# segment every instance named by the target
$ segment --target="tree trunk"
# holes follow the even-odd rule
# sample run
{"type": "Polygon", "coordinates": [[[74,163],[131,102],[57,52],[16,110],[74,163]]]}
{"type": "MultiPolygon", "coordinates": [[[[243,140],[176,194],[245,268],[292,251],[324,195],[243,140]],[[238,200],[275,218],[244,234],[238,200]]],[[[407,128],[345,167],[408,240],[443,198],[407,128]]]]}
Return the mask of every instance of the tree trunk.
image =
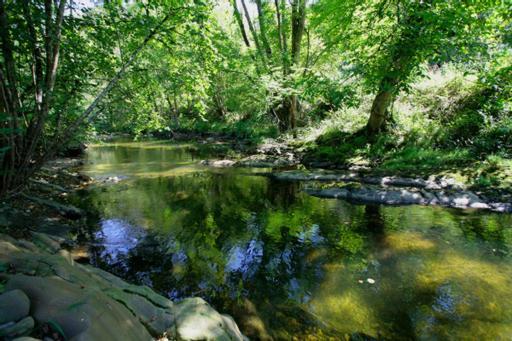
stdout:
{"type": "Polygon", "coordinates": [[[288,45],[287,38],[285,28],[287,24],[286,9],[286,4],[285,0],[281,0],[278,7],[277,2],[278,0],[276,0],[276,8],[280,7],[280,11],[281,23],[278,28],[281,36],[282,46],[282,57],[283,69],[283,73],[286,77],[289,73],[288,49],[288,45]]]}
{"type": "Polygon", "coordinates": [[[248,9],[246,5],[245,0],[241,0],[242,5],[247,22],[254,41],[255,46],[259,56],[261,57],[263,64],[264,68],[267,68],[267,63],[265,54],[262,50],[261,45],[259,41],[259,39],[251,19],[248,9]]]}
{"type": "Polygon", "coordinates": [[[255,0],[257,7],[260,32],[261,40],[267,56],[267,58],[271,59],[272,51],[270,45],[267,38],[266,31],[266,27],[265,20],[262,3],[262,0],[255,0]]]}
{"type": "Polygon", "coordinates": [[[292,5],[292,44],[291,49],[292,57],[292,63],[295,65],[299,65],[300,57],[301,43],[304,31],[305,25],[305,17],[306,11],[305,0],[293,0],[292,5]]]}
{"type": "MultiPolygon", "coordinates": [[[[141,51],[170,17],[171,13],[167,14],[157,27],[150,31],[143,42],[131,55],[112,79],[82,114],[62,132],[57,132],[51,141],[45,141],[44,128],[51,105],[59,61],[60,40],[66,0],[55,1],[45,0],[44,7],[44,29],[36,30],[34,26],[33,14],[29,7],[25,6],[23,13],[27,22],[32,53],[33,76],[35,92],[35,112],[24,130],[16,126],[20,118],[24,118],[20,104],[16,81],[16,66],[12,57],[12,42],[10,38],[10,30],[4,0],[0,0],[0,36],[2,57],[4,61],[0,68],[0,96],[2,111],[7,113],[11,133],[7,140],[7,148],[0,147],[0,172],[2,179],[0,186],[0,195],[4,195],[20,188],[49,157],[54,156],[61,146],[67,144],[81,124],[95,115],[99,103],[123,75],[141,51]],[[41,65],[40,61],[42,52],[37,44],[40,40],[44,41],[45,64],[44,78],[41,74],[41,65]],[[36,35],[41,31],[44,35],[43,39],[38,40],[36,35]],[[52,6],[56,8],[55,14],[52,6]]],[[[2,138],[1,143],[7,139],[2,138]]]]}
{"type": "Polygon", "coordinates": [[[424,7],[429,6],[429,1],[422,1],[418,3],[419,8],[415,11],[412,11],[409,16],[403,19],[404,27],[415,28],[406,30],[402,32],[394,47],[391,48],[390,63],[387,67],[386,72],[380,83],[378,92],[373,102],[366,128],[368,136],[374,136],[383,130],[385,124],[388,117],[388,109],[404,82],[408,77],[417,61],[414,60],[414,56],[418,47],[419,38],[423,31],[422,29],[424,17],[422,15],[424,7]]]}
{"type": "MultiPolygon", "coordinates": [[[[292,5],[292,41],[291,48],[292,66],[296,67],[300,65],[300,61],[301,43],[304,32],[306,12],[306,5],[305,0],[293,0],[292,5]]],[[[298,112],[299,100],[297,94],[292,94],[289,99],[289,113],[287,129],[296,129],[296,120],[298,112]]]]}
{"type": "Polygon", "coordinates": [[[250,42],[247,35],[243,21],[242,17],[238,8],[236,0],[232,0],[234,15],[237,22],[243,38],[246,47],[250,48],[250,42]]]}
{"type": "Polygon", "coordinates": [[[374,136],[379,133],[382,129],[387,117],[387,110],[394,97],[393,93],[390,89],[386,90],[381,89],[376,96],[373,102],[371,110],[369,119],[366,126],[367,132],[369,136],[374,136]]]}

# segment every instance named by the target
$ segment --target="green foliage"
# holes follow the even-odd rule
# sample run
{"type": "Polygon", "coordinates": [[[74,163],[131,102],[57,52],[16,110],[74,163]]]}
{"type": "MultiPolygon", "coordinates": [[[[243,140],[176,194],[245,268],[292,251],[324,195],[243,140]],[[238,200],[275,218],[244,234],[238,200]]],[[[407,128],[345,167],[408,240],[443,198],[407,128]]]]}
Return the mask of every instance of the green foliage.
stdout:
{"type": "MultiPolygon", "coordinates": [[[[11,143],[28,144],[12,137],[27,135],[27,122],[42,120],[42,134],[34,149],[39,156],[67,129],[72,129],[74,143],[95,134],[127,133],[136,138],[154,134],[168,137],[177,132],[216,133],[257,143],[266,137],[276,137],[284,119],[296,108],[297,128],[293,134],[300,136],[308,158],[345,163],[359,163],[394,170],[413,168],[406,163],[427,162],[425,168],[450,167],[464,158],[482,160],[492,154],[510,157],[511,143],[511,18],[509,8],[502,2],[415,1],[385,0],[357,1],[319,0],[305,6],[305,28],[303,38],[297,40],[297,7],[300,1],[261,1],[261,13],[248,13],[255,25],[250,31],[244,14],[242,27],[233,14],[233,4],[204,1],[160,1],[126,3],[112,1],[65,13],[62,26],[60,62],[47,114],[38,113],[33,88],[35,60],[28,20],[24,15],[23,2],[7,2],[9,35],[13,38],[13,48],[21,107],[16,121],[2,109],[0,115],[0,159],[8,161],[8,155],[16,155],[11,143]],[[148,33],[170,12],[170,18],[141,51],[137,58],[97,106],[89,121],[73,126],[84,110],[141,45],[148,33]],[[360,133],[367,121],[375,91],[391,93],[386,131],[370,139],[360,133]],[[242,29],[247,30],[248,41],[242,39],[242,29]]],[[[43,1],[30,0],[39,46],[44,49],[45,15],[43,1]]],[[[6,73],[8,54],[2,49],[1,68],[6,73]]],[[[9,81],[1,84],[9,91],[9,81]]]]}
{"type": "MultiPolygon", "coordinates": [[[[508,67],[500,67],[495,71],[486,70],[483,78],[464,74],[452,66],[446,66],[444,70],[431,70],[429,74],[430,78],[414,84],[409,92],[400,94],[393,110],[394,124],[389,127],[388,131],[380,134],[375,138],[370,139],[360,130],[360,126],[352,126],[344,124],[345,119],[354,120],[358,113],[362,116],[366,109],[363,105],[353,114],[351,110],[341,110],[341,114],[335,116],[338,122],[325,127],[314,141],[305,144],[307,149],[306,161],[327,161],[340,165],[363,165],[372,167],[375,171],[391,174],[397,173],[428,176],[434,174],[448,172],[462,172],[465,180],[478,187],[512,188],[510,178],[512,169],[510,161],[512,148],[512,126],[510,85],[508,67]]],[[[306,135],[301,138],[306,141],[311,138],[306,135]]],[[[308,134],[316,133],[313,129],[308,134]]]]}

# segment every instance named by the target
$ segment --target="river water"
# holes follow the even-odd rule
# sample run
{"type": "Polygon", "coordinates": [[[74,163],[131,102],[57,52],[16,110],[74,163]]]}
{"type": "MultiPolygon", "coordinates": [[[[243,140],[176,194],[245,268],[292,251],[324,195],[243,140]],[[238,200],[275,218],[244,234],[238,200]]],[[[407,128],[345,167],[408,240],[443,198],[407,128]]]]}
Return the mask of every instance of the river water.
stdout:
{"type": "Polygon", "coordinates": [[[215,169],[200,165],[199,161],[226,153],[224,146],[185,144],[151,141],[102,144],[88,148],[83,172],[99,179],[117,177],[121,182],[97,186],[80,195],[80,205],[98,213],[94,232],[93,263],[135,283],[147,285],[176,301],[191,295],[203,297],[218,310],[233,315],[244,333],[254,339],[364,339],[489,339],[511,340],[512,334],[512,215],[431,207],[356,205],[340,200],[311,197],[301,191],[301,184],[275,181],[261,175],[262,169],[215,169]]]}

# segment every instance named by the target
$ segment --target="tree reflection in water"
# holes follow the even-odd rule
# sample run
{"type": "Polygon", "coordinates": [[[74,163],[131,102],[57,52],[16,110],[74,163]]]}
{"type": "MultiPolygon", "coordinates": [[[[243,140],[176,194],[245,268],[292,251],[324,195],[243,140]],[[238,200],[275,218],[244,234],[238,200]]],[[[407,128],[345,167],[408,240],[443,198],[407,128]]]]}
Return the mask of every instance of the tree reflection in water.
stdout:
{"type": "MultiPolygon", "coordinates": [[[[234,314],[244,331],[255,338],[289,339],[293,335],[305,338],[309,335],[351,335],[355,338],[368,336],[394,339],[424,337],[444,337],[448,329],[461,338],[490,328],[483,325],[487,315],[496,321],[490,334],[498,337],[512,328],[512,295],[507,288],[511,285],[512,271],[509,249],[512,243],[511,216],[465,212],[429,207],[383,207],[372,205],[354,205],[340,200],[320,199],[305,195],[298,184],[272,181],[264,177],[248,175],[246,170],[229,169],[197,172],[180,176],[134,178],[117,185],[93,189],[83,197],[82,206],[95,207],[103,221],[119,221],[123,227],[122,236],[132,236],[131,228],[145,231],[133,246],[133,239],[120,243],[123,253],[99,237],[96,263],[134,282],[146,284],[174,299],[193,295],[202,296],[220,310],[234,314]]],[[[115,152],[125,161],[134,155],[125,150],[115,152]]],[[[181,153],[175,159],[187,160],[187,154],[181,153]]],[[[157,165],[145,162],[153,170],[157,165]]]]}

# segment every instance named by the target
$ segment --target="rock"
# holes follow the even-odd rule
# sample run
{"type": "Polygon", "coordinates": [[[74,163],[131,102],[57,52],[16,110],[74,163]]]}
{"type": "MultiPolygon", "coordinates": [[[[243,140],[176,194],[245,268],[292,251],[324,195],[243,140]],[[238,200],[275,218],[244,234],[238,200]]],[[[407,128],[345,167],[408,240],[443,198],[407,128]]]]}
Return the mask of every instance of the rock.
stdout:
{"type": "Polygon", "coordinates": [[[203,160],[200,162],[202,165],[209,166],[217,168],[222,168],[231,167],[235,165],[236,163],[235,161],[226,159],[224,160],[203,160]]]}
{"type": "Polygon", "coordinates": [[[359,187],[355,188],[347,186],[345,187],[321,189],[312,188],[304,189],[308,194],[319,197],[343,199],[358,203],[369,203],[395,205],[409,205],[413,204],[424,205],[437,205],[458,208],[463,208],[486,209],[501,212],[512,212],[512,204],[504,203],[486,203],[484,199],[472,192],[466,191],[462,191],[448,192],[443,190],[439,191],[428,191],[424,188],[420,190],[414,189],[381,188],[367,187],[359,187]]]}
{"type": "Polygon", "coordinates": [[[384,190],[364,188],[331,188],[329,189],[323,189],[319,190],[315,189],[307,189],[306,192],[312,195],[320,197],[346,199],[352,201],[366,203],[397,205],[420,204],[424,204],[424,199],[421,193],[405,190],[384,190]]]}
{"type": "Polygon", "coordinates": [[[266,139],[263,143],[258,145],[256,149],[257,153],[269,155],[281,155],[287,152],[291,152],[293,150],[286,143],[278,142],[272,139],[266,139]]]}
{"type": "Polygon", "coordinates": [[[89,251],[89,247],[88,246],[80,245],[81,246],[74,247],[70,252],[71,256],[74,261],[86,263],[89,262],[91,256],[89,251]]]}
{"type": "Polygon", "coordinates": [[[221,315],[210,306],[202,307],[201,301],[189,301],[188,308],[184,309],[184,302],[177,305],[168,299],[156,293],[148,287],[132,285],[105,271],[91,266],[72,262],[71,254],[64,252],[51,254],[43,250],[35,253],[14,239],[2,240],[0,234],[0,264],[9,264],[16,270],[12,273],[1,273],[8,280],[5,286],[7,290],[19,289],[25,292],[31,303],[31,315],[39,325],[51,320],[62,326],[68,340],[132,340],[142,340],[161,337],[166,332],[175,338],[179,330],[184,340],[189,335],[213,335],[217,332],[221,339],[228,335],[230,339],[239,339],[243,338],[234,321],[228,316],[221,315]],[[201,328],[196,328],[195,334],[185,327],[191,321],[199,321],[201,328]],[[181,316],[179,321],[176,320],[178,305],[181,316]]]}
{"type": "Polygon", "coordinates": [[[96,182],[97,181],[104,184],[116,184],[129,178],[127,177],[129,176],[119,175],[117,176],[101,176],[96,178],[96,182]]]}
{"type": "Polygon", "coordinates": [[[256,154],[244,158],[236,163],[236,166],[243,167],[266,168],[284,167],[296,165],[300,162],[294,158],[293,154],[288,154],[281,156],[277,156],[260,154],[256,154]]]}
{"type": "MultiPolygon", "coordinates": [[[[308,172],[292,170],[290,171],[284,171],[270,174],[269,176],[279,180],[294,181],[307,181],[311,180],[322,181],[330,181],[357,182],[372,185],[377,185],[385,187],[403,187],[425,189],[431,190],[450,189],[454,189],[463,190],[463,185],[450,178],[443,178],[439,180],[434,179],[424,180],[420,178],[412,178],[393,176],[367,176],[360,172],[356,171],[347,172],[320,170],[308,172]]],[[[333,168],[331,167],[323,167],[326,168],[333,168]]]]}
{"type": "Polygon", "coordinates": [[[60,214],[65,217],[71,219],[78,219],[84,216],[86,214],[82,210],[78,208],[71,205],[64,205],[51,200],[35,197],[24,194],[21,194],[26,198],[32,201],[42,205],[46,206],[55,210],[60,214]]]}
{"type": "Polygon", "coordinates": [[[173,337],[183,340],[245,340],[245,338],[236,325],[229,316],[220,314],[216,311],[206,302],[200,298],[187,298],[175,306],[175,310],[176,326],[175,330],[171,330],[167,333],[173,337]]]}
{"type": "Polygon", "coordinates": [[[43,277],[27,276],[18,274],[11,277],[6,285],[6,289],[22,289],[30,298],[32,305],[32,315],[37,322],[41,324],[51,320],[62,328],[66,338],[72,340],[151,340],[151,337],[139,320],[125,307],[94,287],[77,285],[55,277],[43,277]]]}
{"type": "Polygon", "coordinates": [[[54,237],[52,237],[46,234],[37,232],[32,232],[31,235],[32,233],[33,242],[47,251],[51,253],[55,253],[59,251],[61,249],[61,245],[59,241],[55,240],[54,237]]]}
{"type": "Polygon", "coordinates": [[[131,311],[148,330],[155,337],[163,335],[168,329],[174,326],[174,317],[171,310],[157,307],[144,297],[136,294],[131,294],[124,291],[114,289],[105,293],[110,297],[121,303],[131,311]]]}
{"type": "Polygon", "coordinates": [[[308,162],[307,165],[312,168],[334,168],[336,165],[334,163],[327,161],[310,161],[312,162],[308,162]]]}
{"type": "Polygon", "coordinates": [[[0,326],[0,337],[10,338],[18,336],[23,336],[29,334],[35,326],[34,319],[29,316],[24,318],[18,322],[14,324],[10,324],[5,326],[0,326]]]}
{"type": "Polygon", "coordinates": [[[15,322],[27,316],[28,316],[30,308],[30,301],[27,295],[23,291],[19,290],[11,290],[0,295],[0,326],[8,322],[15,322]]]}
{"type": "MultiPolygon", "coordinates": [[[[154,292],[150,287],[144,286],[130,285],[124,282],[123,291],[141,296],[143,297],[158,307],[166,309],[174,309],[174,303],[170,300],[154,292]]],[[[114,277],[116,276],[110,275],[114,277]]]]}
{"type": "Polygon", "coordinates": [[[58,185],[50,183],[43,179],[30,179],[29,181],[43,191],[54,192],[54,191],[64,193],[68,192],[68,190],[58,185]]]}
{"type": "Polygon", "coordinates": [[[17,244],[22,247],[28,249],[33,252],[40,252],[40,250],[36,245],[31,242],[24,240],[17,240],[16,243],[17,244]]]}
{"type": "Polygon", "coordinates": [[[12,340],[13,341],[40,341],[40,339],[38,339],[26,336],[22,336],[24,337],[19,337],[12,340]]]}
{"type": "Polygon", "coordinates": [[[490,203],[490,207],[491,207],[493,211],[505,213],[512,213],[512,203],[490,203]]]}
{"type": "Polygon", "coordinates": [[[62,249],[58,251],[57,254],[62,257],[72,266],[74,266],[74,259],[72,255],[68,250],[62,249]]]}
{"type": "Polygon", "coordinates": [[[471,192],[467,191],[457,193],[453,198],[452,201],[452,206],[457,207],[472,207],[477,208],[483,206],[481,205],[485,205],[479,197],[475,194],[471,192]]]}

